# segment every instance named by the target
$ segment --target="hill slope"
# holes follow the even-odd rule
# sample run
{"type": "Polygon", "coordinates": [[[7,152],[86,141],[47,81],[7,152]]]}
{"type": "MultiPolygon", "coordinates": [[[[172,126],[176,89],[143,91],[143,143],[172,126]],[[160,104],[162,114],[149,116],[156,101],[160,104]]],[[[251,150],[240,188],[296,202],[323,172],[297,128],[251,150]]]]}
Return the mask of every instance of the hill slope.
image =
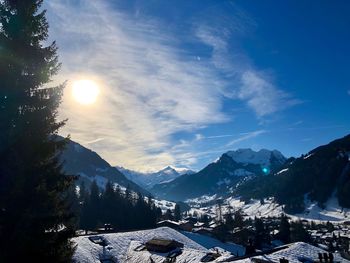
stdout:
{"type": "Polygon", "coordinates": [[[108,180],[119,185],[123,187],[129,186],[131,190],[145,194],[150,194],[141,187],[135,183],[127,179],[119,170],[112,166],[102,158],[95,152],[90,150],[75,142],[70,140],[61,156],[64,163],[64,171],[68,174],[78,175],[79,177],[77,184],[81,183],[83,180],[87,188],[94,179],[97,183],[102,189],[104,187],[108,180]]]}

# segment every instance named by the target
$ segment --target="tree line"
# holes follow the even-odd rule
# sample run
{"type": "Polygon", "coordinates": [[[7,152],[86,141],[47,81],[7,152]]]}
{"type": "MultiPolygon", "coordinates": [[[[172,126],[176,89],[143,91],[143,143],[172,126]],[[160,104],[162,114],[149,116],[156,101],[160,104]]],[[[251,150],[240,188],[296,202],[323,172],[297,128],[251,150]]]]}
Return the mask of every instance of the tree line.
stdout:
{"type": "Polygon", "coordinates": [[[73,193],[71,201],[74,214],[76,214],[76,228],[88,231],[93,231],[106,225],[110,225],[114,231],[124,231],[142,229],[152,228],[156,226],[156,222],[162,217],[162,212],[160,208],[156,206],[151,196],[146,197],[141,194],[130,191],[129,187],[123,190],[117,185],[107,182],[103,190],[100,189],[95,181],[93,181],[89,189],[86,189],[84,182],[80,185],[79,190],[73,189],[73,193]]]}

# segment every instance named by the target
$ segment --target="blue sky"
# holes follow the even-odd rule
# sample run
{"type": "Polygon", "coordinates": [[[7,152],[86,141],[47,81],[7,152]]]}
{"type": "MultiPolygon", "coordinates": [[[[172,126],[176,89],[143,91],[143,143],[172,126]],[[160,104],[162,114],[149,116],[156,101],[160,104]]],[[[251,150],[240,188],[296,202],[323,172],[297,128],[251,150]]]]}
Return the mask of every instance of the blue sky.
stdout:
{"type": "Polygon", "coordinates": [[[57,80],[69,80],[60,110],[60,117],[70,119],[61,134],[71,134],[71,138],[96,151],[113,165],[118,165],[137,170],[156,170],[168,165],[200,169],[226,151],[239,148],[268,149],[277,149],[287,156],[298,156],[321,144],[350,133],[350,47],[350,3],[346,1],[223,1],[165,1],[159,0],[135,1],[49,0],[46,4],[50,26],[50,38],[57,41],[62,68],[57,80]],[[95,80],[102,89],[97,104],[90,106],[80,106],[72,101],[70,91],[71,83],[80,78],[95,80]]]}

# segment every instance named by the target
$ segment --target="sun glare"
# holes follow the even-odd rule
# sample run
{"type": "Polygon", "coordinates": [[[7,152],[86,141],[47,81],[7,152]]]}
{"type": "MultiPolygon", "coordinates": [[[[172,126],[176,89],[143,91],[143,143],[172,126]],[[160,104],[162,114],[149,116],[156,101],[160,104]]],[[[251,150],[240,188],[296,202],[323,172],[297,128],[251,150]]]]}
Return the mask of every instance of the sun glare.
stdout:
{"type": "Polygon", "coordinates": [[[92,104],[96,101],[98,96],[100,92],[100,90],[98,86],[95,82],[90,80],[85,79],[83,80],[79,80],[74,82],[73,85],[72,93],[73,97],[78,103],[86,105],[91,104],[92,104]]]}

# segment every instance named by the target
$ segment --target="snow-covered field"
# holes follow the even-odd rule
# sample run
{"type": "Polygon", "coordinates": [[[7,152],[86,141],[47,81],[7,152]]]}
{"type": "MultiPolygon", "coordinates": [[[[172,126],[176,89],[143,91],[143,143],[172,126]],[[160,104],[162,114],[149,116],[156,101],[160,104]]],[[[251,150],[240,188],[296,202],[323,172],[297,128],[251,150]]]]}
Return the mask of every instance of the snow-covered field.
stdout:
{"type": "Polygon", "coordinates": [[[343,221],[350,220],[350,209],[342,209],[339,205],[336,197],[334,195],[326,202],[325,207],[325,209],[321,209],[316,203],[306,200],[305,204],[306,206],[305,212],[301,214],[293,215],[300,218],[309,220],[326,221],[343,221]]]}
{"type": "MultiPolygon", "coordinates": [[[[260,200],[252,200],[247,204],[238,198],[229,197],[221,206],[222,214],[228,213],[227,212],[230,207],[232,212],[241,209],[244,215],[251,218],[258,217],[277,217],[284,213],[281,205],[274,202],[273,198],[264,199],[264,203],[262,205],[260,200]]],[[[288,214],[293,220],[302,219],[320,221],[324,221],[341,222],[350,220],[350,209],[343,209],[338,205],[338,201],[334,195],[325,205],[325,209],[321,209],[315,202],[306,201],[306,208],[304,213],[292,215],[288,214]]],[[[205,207],[200,207],[201,205],[192,207],[189,213],[195,213],[199,215],[207,214],[212,217],[216,217],[218,209],[218,205],[213,205],[205,207]]],[[[205,196],[196,200],[190,200],[193,202],[198,200],[200,205],[206,202],[204,201],[212,201],[213,197],[205,196]]]]}
{"type": "Polygon", "coordinates": [[[161,208],[163,214],[164,213],[169,209],[172,210],[176,209],[175,208],[176,203],[174,202],[163,200],[159,200],[155,199],[154,202],[157,207],[161,208]]]}

